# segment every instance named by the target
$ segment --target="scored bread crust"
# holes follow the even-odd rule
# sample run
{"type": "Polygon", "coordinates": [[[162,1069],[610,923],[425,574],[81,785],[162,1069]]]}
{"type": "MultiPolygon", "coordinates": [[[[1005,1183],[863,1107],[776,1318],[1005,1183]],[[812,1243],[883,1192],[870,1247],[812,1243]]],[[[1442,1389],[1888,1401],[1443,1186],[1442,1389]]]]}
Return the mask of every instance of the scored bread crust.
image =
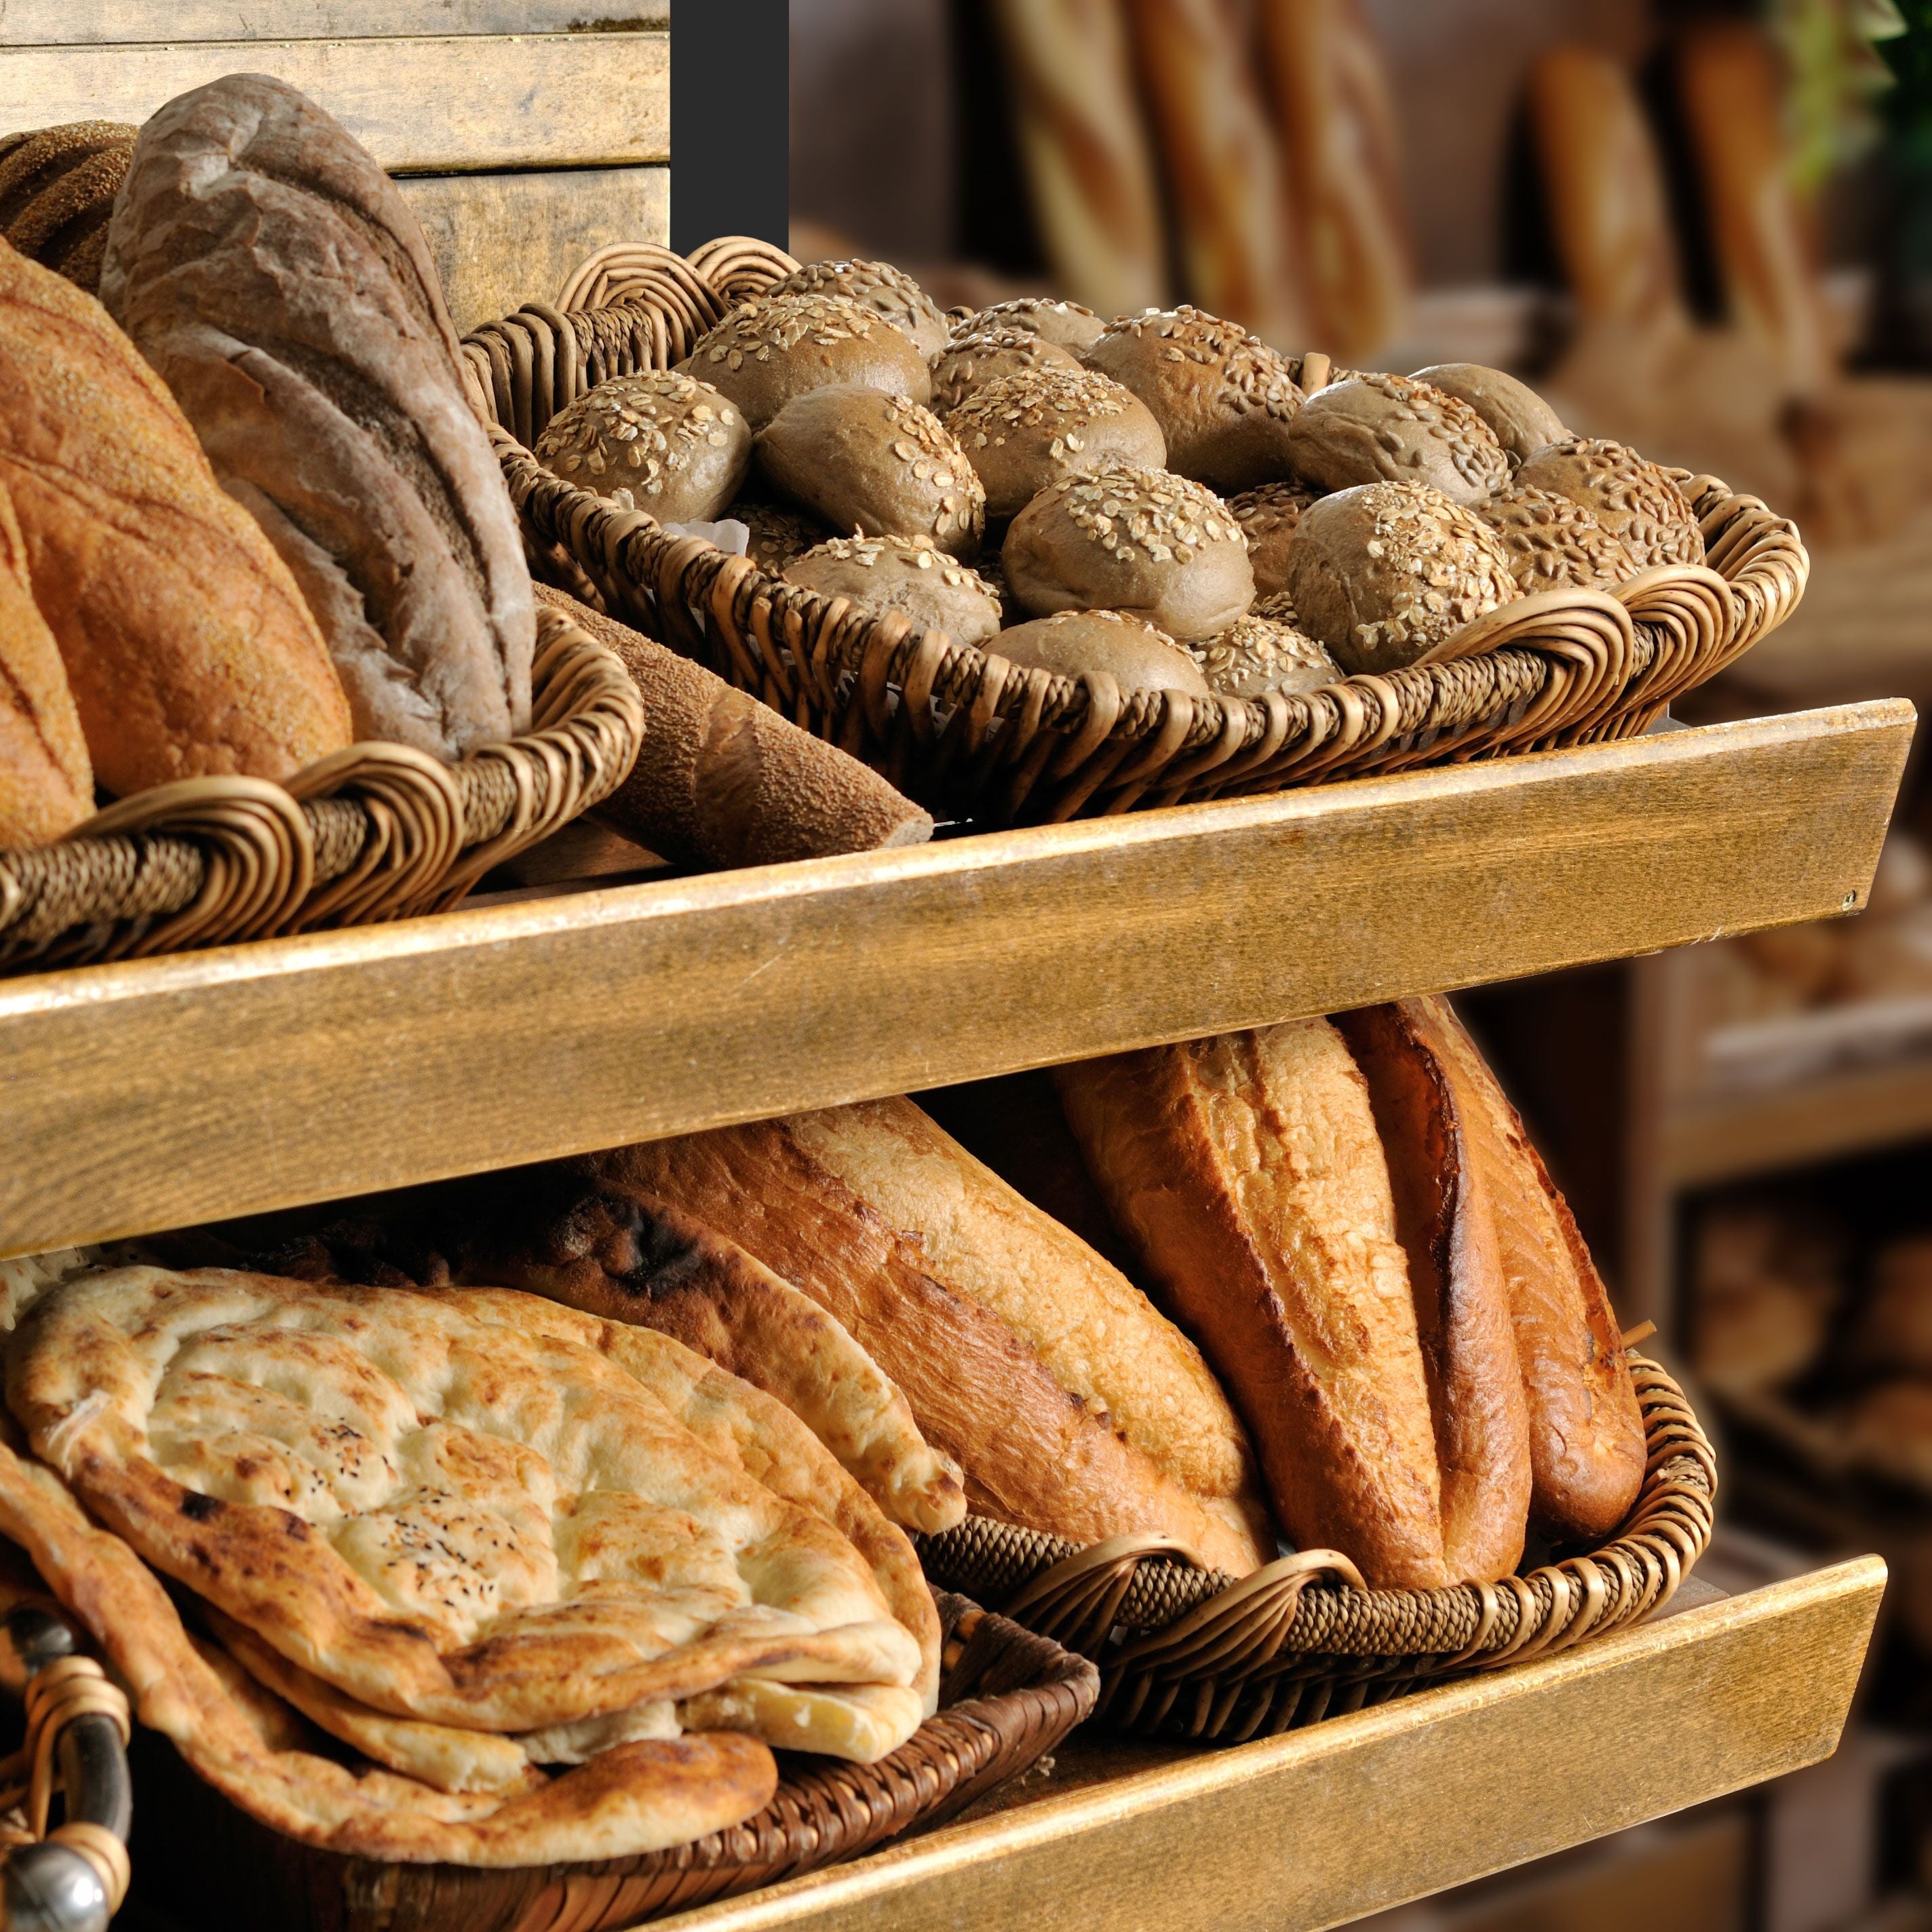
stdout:
{"type": "Polygon", "coordinates": [[[1645,1431],[1614,1311],[1573,1216],[1485,1060],[1444,1000],[1433,998],[1415,1002],[1432,1023],[1468,1134],[1469,1146],[1495,1216],[1527,1404],[1532,1474],[1531,1521],[1558,1541],[1598,1540],[1615,1532],[1636,1502],[1647,1460],[1645,1431]]]}
{"type": "Polygon", "coordinates": [[[1451,1581],[1492,1581],[1514,1573],[1523,1553],[1531,1485],[1528,1415],[1497,1232],[1481,1175],[1477,1171],[1432,1010],[1414,1000],[1365,1008],[1336,1019],[1367,1083],[1393,1188],[1397,1233],[1404,1248],[1429,1384],[1442,1484],[1444,1556],[1451,1581]]]}
{"type": "Polygon", "coordinates": [[[910,1683],[922,1670],[919,1642],[892,1616],[864,1558],[824,1518],[784,1500],[711,1452],[626,1371],[592,1350],[464,1310],[456,1296],[310,1285],[238,1272],[128,1268],[67,1281],[41,1297],[17,1329],[8,1362],[8,1401],[35,1450],[151,1563],[203,1594],[299,1666],[379,1711],[481,1729],[524,1732],[706,1690],[748,1670],[784,1681],[910,1683]]]}
{"type": "Polygon", "coordinates": [[[1170,1325],[1084,1245],[1030,1207],[904,1101],[882,1103],[844,1147],[836,1115],[764,1122],[612,1150],[584,1163],[592,1176],[669,1200],[729,1237],[828,1310],[900,1388],[926,1438],[959,1461],[972,1510],[1085,1544],[1130,1532],[1174,1535],[1216,1568],[1245,1574],[1273,1552],[1240,1428],[1204,1369],[1168,1379],[1186,1359],[1170,1325]],[[934,1189],[926,1199],[913,1180],[890,1186],[880,1168],[909,1155],[934,1189]],[[1124,1326],[1105,1354],[1088,1339],[1117,1318],[1124,1326]],[[982,1241],[988,1260],[955,1270],[954,1256],[982,1241]],[[1183,1469],[1212,1474],[1212,1486],[1195,1487],[1183,1469]]]}
{"type": "Polygon", "coordinates": [[[244,1813],[287,1836],[344,1854],[395,1862],[444,1863],[499,1868],[628,1856],[670,1846],[742,1822],[772,1802],[777,1767],[767,1747],[748,1737],[700,1736],[622,1747],[563,1775],[511,1793],[446,1793],[410,1779],[316,1755],[315,1739],[286,1706],[259,1690],[230,1659],[197,1648],[165,1589],[123,1540],[90,1522],[60,1478],[0,1443],[0,1533],[22,1549],[58,1600],[85,1625],[130,1694],[140,1721],[170,1738],[192,1769],[244,1813]]]}
{"type": "Polygon", "coordinates": [[[1334,1027],[1318,1018],[1056,1068],[1054,1082],[1090,1172],[1177,1316],[1199,1340],[1252,1430],[1278,1518],[1298,1545],[1342,1550],[1372,1585],[1432,1588],[1445,1584],[1439,1479],[1429,1395],[1390,1187],[1365,1082],[1334,1027]]]}
{"type": "Polygon", "coordinates": [[[52,634],[32,600],[24,538],[4,484],[0,483],[0,850],[46,843],[71,830],[93,812],[93,776],[76,704],[52,634]]]}

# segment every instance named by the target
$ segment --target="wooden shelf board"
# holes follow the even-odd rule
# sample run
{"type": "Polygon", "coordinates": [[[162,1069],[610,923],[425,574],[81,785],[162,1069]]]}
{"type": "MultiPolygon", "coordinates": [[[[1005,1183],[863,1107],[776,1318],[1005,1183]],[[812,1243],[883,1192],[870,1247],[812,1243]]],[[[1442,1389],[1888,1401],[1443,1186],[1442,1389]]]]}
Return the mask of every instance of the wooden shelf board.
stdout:
{"type": "MultiPolygon", "coordinates": [[[[1194,1754],[1056,1794],[1049,1778],[1036,1801],[945,1829],[860,1861],[677,1917],[679,1932],[928,1932],[938,1927],[1021,1932],[1055,1924],[1110,1932],[1317,1932],[1775,1777],[1828,1756],[1838,1743],[1883,1589],[1885,1565],[1869,1557],[1700,1607],[1582,1647],[1258,1744],[1194,1754]]],[[[1146,1763],[1149,1749],[1128,1745],[1121,1761],[1146,1763]]]]}
{"type": "Polygon", "coordinates": [[[1685,731],[1612,746],[690,880],[638,884],[359,930],[22,977],[0,985],[0,1253],[20,1253],[334,1197],[1534,972],[1850,910],[1864,902],[1914,717],[1895,700],[1685,731]]]}

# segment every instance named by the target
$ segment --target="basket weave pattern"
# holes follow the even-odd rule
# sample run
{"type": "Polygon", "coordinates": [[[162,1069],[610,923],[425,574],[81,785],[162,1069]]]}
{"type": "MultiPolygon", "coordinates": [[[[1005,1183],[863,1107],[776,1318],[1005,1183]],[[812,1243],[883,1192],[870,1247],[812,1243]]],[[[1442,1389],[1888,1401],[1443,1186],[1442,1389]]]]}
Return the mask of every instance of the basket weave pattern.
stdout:
{"type": "Polygon", "coordinates": [[[560,612],[539,610],[531,733],[504,743],[482,746],[452,766],[398,744],[359,743],[309,766],[284,785],[248,777],[196,778],[156,788],[108,807],[58,844],[0,855],[0,968],[79,964],[412,916],[452,905],[487,872],[609,795],[628,774],[643,739],[643,706],[620,660],[560,612]]]}
{"type": "Polygon", "coordinates": [[[599,381],[680,361],[732,297],[778,278],[790,258],[722,242],[687,261],[654,248],[605,250],[571,279],[560,306],[532,305],[466,338],[464,354],[533,550],[563,585],[707,665],[797,722],[864,758],[915,798],[993,823],[1050,819],[1277,790],[1293,784],[1633,736],[1788,616],[1802,594],[1810,565],[1794,525],[1714,478],[1675,471],[1703,529],[1707,563],[1650,569],[1610,592],[1544,592],[1501,607],[1401,671],[1352,677],[1316,692],[1241,700],[1124,688],[1104,674],[1075,679],[1015,666],[997,653],[793,586],[550,474],[529,452],[553,414],[599,381]],[[695,285],[722,268],[708,304],[695,285]]]}
{"type": "Polygon", "coordinates": [[[1601,1547],[1493,1584],[1466,1584],[1434,1592],[1364,1589],[1346,1558],[1332,1551],[1305,1551],[1242,1580],[1203,1569],[1168,1538],[1129,1536],[1084,1550],[1058,1538],[980,1518],[920,1541],[922,1562],[934,1580],[1001,1604],[1007,1614],[1096,1660],[1102,1676],[1096,1716],[1127,1730],[1229,1743],[1274,1733],[1397,1696],[1435,1679],[1552,1653],[1632,1622],[1666,1603],[1710,1541],[1717,1479],[1713,1450],[1678,1387],[1658,1364],[1635,1355],[1630,1360],[1646,1430],[1647,1467],[1636,1504],[1617,1535],[1601,1547]]]}

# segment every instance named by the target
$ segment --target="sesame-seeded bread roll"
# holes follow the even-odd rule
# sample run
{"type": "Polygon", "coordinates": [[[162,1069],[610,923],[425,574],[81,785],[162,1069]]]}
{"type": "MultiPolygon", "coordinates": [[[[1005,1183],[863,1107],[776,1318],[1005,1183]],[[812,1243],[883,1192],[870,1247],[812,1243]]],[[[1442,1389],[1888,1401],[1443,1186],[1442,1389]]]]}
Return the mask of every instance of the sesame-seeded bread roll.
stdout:
{"type": "Polygon", "coordinates": [[[1509,481],[1510,465],[1493,432],[1472,406],[1423,382],[1396,376],[1370,374],[1332,382],[1307,399],[1288,431],[1288,457],[1297,478],[1322,491],[1335,491],[1384,481],[1426,484],[1457,502],[1478,503],[1509,481]]]}
{"type": "Polygon", "coordinates": [[[977,311],[956,326],[952,333],[956,342],[967,336],[1012,330],[1028,332],[1078,355],[1096,342],[1106,328],[1105,319],[1081,303],[1047,298],[1013,298],[977,311]]]}
{"type": "Polygon", "coordinates": [[[535,457],[554,473],[624,508],[644,511],[663,524],[711,520],[733,500],[750,466],[753,440],[742,416],[717,390],[675,371],[653,371],[620,376],[597,385],[552,418],[533,446],[535,457]]]}
{"type": "Polygon", "coordinates": [[[1546,447],[1516,472],[1519,485],[1549,490],[1582,505],[1623,544],[1637,569],[1671,564],[1701,565],[1706,555],[1701,529],[1688,500],[1667,472],[1622,444],[1610,441],[1574,439],[1546,447]]]}
{"type": "Polygon", "coordinates": [[[1003,609],[996,587],[970,568],[922,539],[889,537],[831,539],[785,565],[784,579],[829,597],[843,596],[875,616],[902,611],[922,628],[943,630],[959,644],[982,644],[998,634],[1003,609]]]}
{"type": "MultiPolygon", "coordinates": [[[[1258,606],[1221,634],[1188,648],[1214,692],[1225,697],[1255,699],[1271,692],[1292,694],[1310,692],[1340,681],[1344,674],[1325,648],[1295,626],[1290,611],[1286,622],[1258,606]]],[[[1286,598],[1264,600],[1268,604],[1286,605],[1286,598]]]]}
{"type": "Polygon", "coordinates": [[[1477,514],[1499,537],[1520,588],[1526,595],[1560,589],[1604,590],[1636,574],[1636,566],[1628,548],[1589,508],[1551,491],[1517,483],[1476,507],[1477,514]]]}
{"type": "Polygon", "coordinates": [[[766,298],[802,294],[831,294],[849,298],[877,313],[902,331],[929,362],[936,358],[946,346],[950,327],[945,314],[913,278],[893,265],[881,262],[849,259],[806,264],[761,292],[766,298]]]}
{"type": "Polygon", "coordinates": [[[998,377],[1024,374],[1051,368],[1065,369],[1079,367],[1075,352],[1036,333],[1016,327],[955,335],[934,364],[932,408],[944,419],[980,388],[998,377]]]}

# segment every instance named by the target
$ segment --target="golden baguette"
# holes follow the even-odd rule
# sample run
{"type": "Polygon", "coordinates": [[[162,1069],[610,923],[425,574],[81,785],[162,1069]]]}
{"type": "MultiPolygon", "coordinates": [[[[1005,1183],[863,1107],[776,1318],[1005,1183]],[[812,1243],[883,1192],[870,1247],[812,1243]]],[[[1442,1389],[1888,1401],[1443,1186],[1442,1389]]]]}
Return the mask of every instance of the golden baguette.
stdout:
{"type": "Polygon", "coordinates": [[[1445,1584],[1440,1485],[1427,1383],[1390,1186],[1366,1082],[1333,1025],[1315,1019],[1060,1067],[1054,1076],[1070,1123],[1112,1213],[1226,1383],[1254,1437],[1277,1517],[1298,1545],[1342,1550],[1375,1585],[1432,1588],[1445,1584]]]}

